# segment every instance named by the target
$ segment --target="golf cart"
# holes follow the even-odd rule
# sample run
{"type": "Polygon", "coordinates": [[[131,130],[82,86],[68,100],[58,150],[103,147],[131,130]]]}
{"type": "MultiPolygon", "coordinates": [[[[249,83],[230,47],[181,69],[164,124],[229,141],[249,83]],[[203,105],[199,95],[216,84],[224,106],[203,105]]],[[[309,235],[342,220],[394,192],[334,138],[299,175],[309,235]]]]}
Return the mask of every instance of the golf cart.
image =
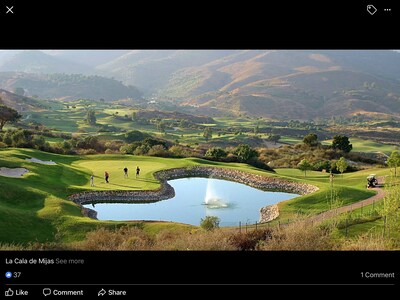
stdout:
{"type": "Polygon", "coordinates": [[[376,178],[376,174],[370,174],[367,178],[367,188],[373,188],[377,186],[378,184],[378,180],[376,178]]]}

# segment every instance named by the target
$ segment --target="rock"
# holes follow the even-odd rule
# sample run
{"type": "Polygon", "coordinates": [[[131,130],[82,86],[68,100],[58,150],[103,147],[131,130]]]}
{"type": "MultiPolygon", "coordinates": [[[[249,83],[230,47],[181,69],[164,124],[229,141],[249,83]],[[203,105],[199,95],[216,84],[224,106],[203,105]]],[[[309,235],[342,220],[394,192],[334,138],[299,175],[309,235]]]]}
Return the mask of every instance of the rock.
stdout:
{"type": "Polygon", "coordinates": [[[269,222],[275,219],[279,216],[279,210],[277,205],[275,204],[273,205],[268,206],[260,208],[260,217],[259,222],[262,223],[269,222]]]}
{"type": "Polygon", "coordinates": [[[89,208],[84,208],[86,207],[81,206],[81,211],[82,215],[86,216],[92,219],[96,219],[97,221],[97,211],[93,210],[89,208]]]}

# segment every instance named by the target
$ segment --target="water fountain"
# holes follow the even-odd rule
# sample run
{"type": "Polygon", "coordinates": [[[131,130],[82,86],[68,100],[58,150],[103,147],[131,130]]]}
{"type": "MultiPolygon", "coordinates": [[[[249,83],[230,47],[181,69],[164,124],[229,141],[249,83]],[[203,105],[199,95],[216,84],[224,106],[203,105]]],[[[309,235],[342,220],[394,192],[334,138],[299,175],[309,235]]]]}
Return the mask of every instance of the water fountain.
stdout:
{"type": "Polygon", "coordinates": [[[214,185],[212,180],[208,180],[207,184],[206,195],[205,194],[204,204],[207,205],[207,208],[213,208],[211,209],[218,208],[224,208],[229,207],[227,203],[223,201],[220,191],[217,192],[217,190],[214,185]]]}

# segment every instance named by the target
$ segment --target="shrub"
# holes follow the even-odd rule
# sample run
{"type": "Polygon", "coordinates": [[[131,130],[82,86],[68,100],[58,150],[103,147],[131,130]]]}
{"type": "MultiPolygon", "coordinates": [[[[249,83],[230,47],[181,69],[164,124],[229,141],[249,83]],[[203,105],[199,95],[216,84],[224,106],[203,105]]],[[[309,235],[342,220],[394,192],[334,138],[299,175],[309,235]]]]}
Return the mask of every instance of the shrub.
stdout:
{"type": "Polygon", "coordinates": [[[113,150],[117,152],[119,152],[120,147],[124,144],[120,141],[109,141],[104,144],[105,148],[113,150]]]}
{"type": "Polygon", "coordinates": [[[150,135],[137,130],[132,130],[134,131],[130,131],[125,134],[125,138],[128,143],[131,143],[137,141],[141,141],[145,140],[145,139],[150,137],[150,135]]]}
{"type": "Polygon", "coordinates": [[[192,156],[192,151],[190,148],[181,146],[179,145],[174,145],[168,150],[176,157],[188,157],[192,156]]]}
{"type": "Polygon", "coordinates": [[[144,144],[140,146],[135,149],[133,153],[135,155],[146,155],[150,149],[150,147],[148,145],[144,144]]]}
{"type": "Polygon", "coordinates": [[[213,230],[217,228],[219,228],[220,219],[218,217],[214,216],[206,216],[203,220],[203,217],[200,222],[200,227],[208,231],[213,230]]]}
{"type": "Polygon", "coordinates": [[[86,250],[142,250],[149,249],[152,244],[152,240],[150,236],[141,229],[133,227],[124,226],[114,231],[103,228],[93,231],[88,233],[84,242],[83,248],[86,250]]]}
{"type": "Polygon", "coordinates": [[[235,234],[230,237],[229,242],[239,250],[256,250],[257,247],[261,241],[266,241],[272,238],[272,230],[268,228],[266,229],[258,230],[254,230],[247,233],[239,233],[235,234]]]}
{"type": "Polygon", "coordinates": [[[90,155],[97,154],[96,150],[92,149],[84,149],[80,151],[81,154],[86,155],[90,155]]]}
{"type": "Polygon", "coordinates": [[[257,151],[256,151],[246,144],[239,144],[241,145],[237,146],[233,152],[234,154],[238,156],[238,157],[241,162],[245,162],[254,157],[257,157],[258,155],[257,151]]]}
{"type": "Polygon", "coordinates": [[[160,145],[155,145],[151,147],[152,148],[148,151],[148,155],[153,156],[165,157],[169,156],[169,154],[167,150],[166,150],[164,146],[159,144],[160,145]]]}
{"type": "Polygon", "coordinates": [[[313,170],[318,171],[327,170],[325,171],[329,172],[331,168],[331,162],[326,160],[324,161],[320,160],[322,161],[317,161],[317,162],[313,164],[313,170]]]}
{"type": "Polygon", "coordinates": [[[188,232],[164,230],[157,234],[155,240],[155,244],[151,250],[213,250],[211,251],[220,250],[236,250],[236,248],[229,243],[230,234],[222,230],[207,231],[201,230],[192,230],[188,232]]]}
{"type": "Polygon", "coordinates": [[[328,250],[335,250],[334,242],[332,238],[329,230],[326,230],[313,226],[306,222],[296,222],[279,229],[275,229],[270,240],[259,246],[261,250],[328,250]]]}
{"type": "Polygon", "coordinates": [[[7,144],[6,144],[2,142],[0,142],[0,148],[7,148],[8,147],[7,144]]]}
{"type": "Polygon", "coordinates": [[[220,159],[226,157],[227,155],[227,153],[221,148],[217,147],[214,147],[210,148],[206,151],[205,156],[208,157],[216,159],[220,159]]]}
{"type": "Polygon", "coordinates": [[[138,146],[135,144],[127,144],[129,145],[124,145],[120,147],[119,151],[123,154],[133,154],[136,149],[138,146]]]}

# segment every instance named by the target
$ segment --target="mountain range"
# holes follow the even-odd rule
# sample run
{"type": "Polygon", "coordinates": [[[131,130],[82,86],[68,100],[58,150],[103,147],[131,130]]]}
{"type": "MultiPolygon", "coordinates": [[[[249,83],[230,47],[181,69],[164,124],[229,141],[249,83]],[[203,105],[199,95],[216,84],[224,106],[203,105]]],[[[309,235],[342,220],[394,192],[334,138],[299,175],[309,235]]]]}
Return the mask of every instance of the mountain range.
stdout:
{"type": "MultiPolygon", "coordinates": [[[[198,112],[214,112],[236,114],[244,114],[285,119],[305,119],[346,115],[362,114],[387,118],[397,117],[400,112],[400,52],[385,50],[89,50],[47,50],[45,51],[0,51],[0,88],[11,89],[23,83],[10,80],[7,76],[27,76],[25,73],[40,75],[44,83],[49,81],[49,74],[57,73],[94,75],[114,78],[124,84],[113,90],[114,97],[100,97],[106,90],[100,88],[94,97],[119,99],[127,92],[117,93],[118,89],[136,88],[146,96],[154,98],[158,101],[170,101],[179,106],[195,108],[198,112]]],[[[67,84],[60,92],[54,87],[47,97],[80,96],[68,91],[67,84]]]]}

